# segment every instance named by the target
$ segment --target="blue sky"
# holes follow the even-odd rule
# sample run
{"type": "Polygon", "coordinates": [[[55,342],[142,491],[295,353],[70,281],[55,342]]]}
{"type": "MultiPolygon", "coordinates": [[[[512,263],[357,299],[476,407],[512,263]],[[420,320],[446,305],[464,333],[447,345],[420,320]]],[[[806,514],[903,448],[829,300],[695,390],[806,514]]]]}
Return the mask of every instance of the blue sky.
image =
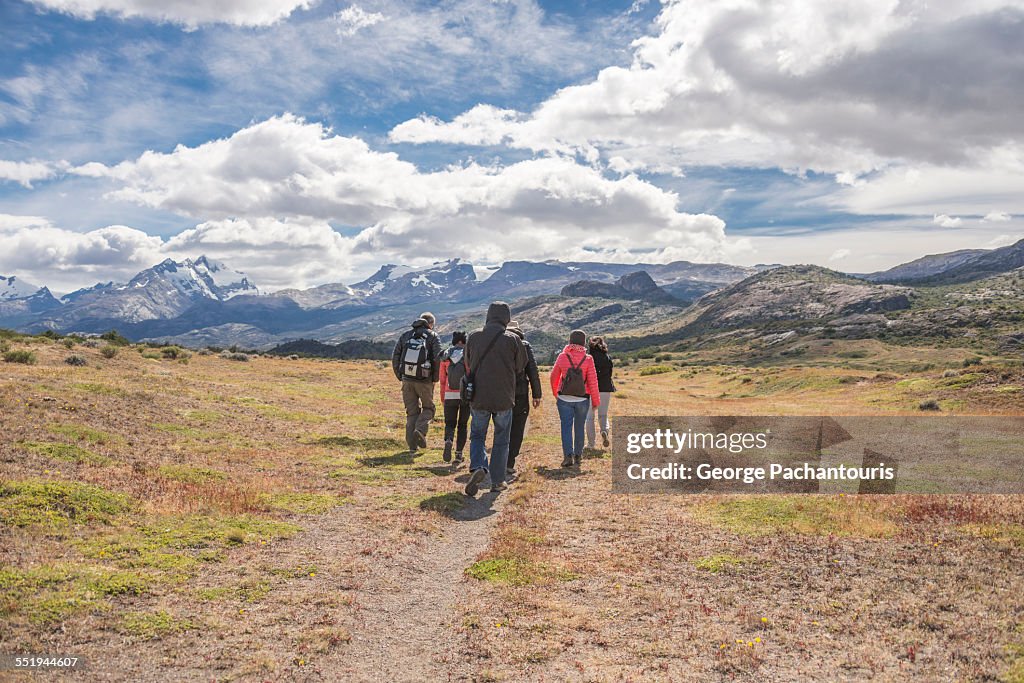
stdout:
{"type": "Polygon", "coordinates": [[[491,263],[512,258],[600,258],[619,261],[813,262],[853,272],[881,269],[929,252],[1007,244],[1023,236],[1024,156],[1020,127],[1024,10],[1017,2],[946,3],[830,2],[544,2],[529,0],[402,1],[250,0],[198,3],[187,0],[15,0],[0,5],[0,272],[62,289],[128,276],[158,259],[209,253],[248,273],[267,289],[356,280],[384,262],[420,263],[455,256],[491,263]]]}

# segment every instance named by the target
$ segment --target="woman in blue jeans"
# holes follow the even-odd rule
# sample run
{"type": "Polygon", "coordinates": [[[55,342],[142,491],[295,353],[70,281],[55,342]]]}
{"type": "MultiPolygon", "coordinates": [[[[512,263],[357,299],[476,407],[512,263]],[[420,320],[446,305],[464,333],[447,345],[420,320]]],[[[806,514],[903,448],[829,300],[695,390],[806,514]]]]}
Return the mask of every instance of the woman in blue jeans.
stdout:
{"type": "Polygon", "coordinates": [[[586,418],[591,406],[596,410],[600,404],[600,392],[593,358],[587,353],[585,332],[575,329],[569,336],[569,342],[557,358],[550,375],[552,392],[555,397],[561,425],[561,438],[563,454],[562,468],[581,463],[584,446],[584,434],[586,418]]]}

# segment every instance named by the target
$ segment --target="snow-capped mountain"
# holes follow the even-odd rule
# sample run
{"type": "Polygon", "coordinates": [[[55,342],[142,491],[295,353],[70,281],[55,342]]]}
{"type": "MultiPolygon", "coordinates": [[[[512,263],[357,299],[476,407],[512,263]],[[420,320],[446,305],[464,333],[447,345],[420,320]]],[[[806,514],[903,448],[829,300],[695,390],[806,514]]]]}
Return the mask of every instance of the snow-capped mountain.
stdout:
{"type": "Polygon", "coordinates": [[[458,258],[447,261],[436,262],[425,268],[414,269],[409,267],[390,264],[382,266],[375,274],[363,281],[350,286],[353,290],[366,298],[372,298],[377,304],[394,303],[404,303],[428,299],[460,299],[466,290],[477,283],[477,275],[474,266],[458,258]]]}
{"type": "Polygon", "coordinates": [[[27,282],[15,276],[0,276],[0,300],[10,300],[27,298],[38,292],[42,287],[27,282]]]}
{"type": "Polygon", "coordinates": [[[107,283],[73,292],[64,298],[65,305],[39,322],[43,326],[55,329],[79,329],[92,332],[94,327],[111,326],[120,323],[137,323],[148,320],[167,319],[179,316],[198,302],[209,300],[223,302],[243,294],[258,295],[258,288],[242,273],[231,269],[221,262],[201,256],[195,260],[189,259],[179,262],[169,259],[140,272],[126,284],[107,283]]]}

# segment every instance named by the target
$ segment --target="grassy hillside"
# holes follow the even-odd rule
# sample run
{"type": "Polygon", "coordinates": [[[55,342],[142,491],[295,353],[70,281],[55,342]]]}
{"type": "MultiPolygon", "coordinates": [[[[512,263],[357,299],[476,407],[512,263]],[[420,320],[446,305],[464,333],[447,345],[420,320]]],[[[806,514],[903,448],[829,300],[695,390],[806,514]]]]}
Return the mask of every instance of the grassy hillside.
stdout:
{"type": "MultiPolygon", "coordinates": [[[[591,451],[579,473],[560,470],[556,418],[549,399],[531,420],[522,479],[506,494],[467,501],[436,447],[414,457],[404,451],[400,391],[385,363],[197,354],[9,336],[1,342],[11,361],[0,363],[0,587],[0,634],[5,651],[73,653],[88,658],[95,674],[135,680],[237,679],[426,680],[761,678],[866,678],[975,679],[1019,675],[1024,596],[1017,590],[1024,553],[1024,505],[1019,497],[797,498],[610,496],[610,458],[591,451]]],[[[883,347],[899,370],[879,371],[869,358],[849,357],[831,367],[701,363],[677,353],[625,366],[619,373],[612,415],[720,413],[818,414],[918,413],[921,402],[935,399],[943,413],[1020,413],[1024,375],[1019,365],[931,358],[932,368],[910,370],[906,347],[883,347]]]]}

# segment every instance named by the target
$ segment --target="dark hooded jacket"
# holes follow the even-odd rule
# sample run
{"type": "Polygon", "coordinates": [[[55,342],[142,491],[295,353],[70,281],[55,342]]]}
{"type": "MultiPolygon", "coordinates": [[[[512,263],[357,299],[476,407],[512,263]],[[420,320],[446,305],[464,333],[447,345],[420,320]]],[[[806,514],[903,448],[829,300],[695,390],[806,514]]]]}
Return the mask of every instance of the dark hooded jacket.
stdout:
{"type": "Polygon", "coordinates": [[[416,380],[403,378],[402,369],[402,356],[405,345],[415,334],[425,335],[427,339],[427,356],[431,364],[431,376],[429,381],[437,383],[439,376],[440,363],[442,352],[440,338],[430,327],[425,319],[420,318],[413,322],[411,329],[402,334],[395,346],[392,360],[393,370],[398,380],[427,382],[427,378],[416,380]]]}
{"type": "Polygon", "coordinates": [[[527,362],[522,372],[517,376],[516,389],[517,404],[521,401],[528,401],[532,389],[532,398],[537,399],[542,399],[542,387],[539,375],[539,371],[531,345],[525,338],[521,330],[513,329],[512,331],[520,338],[527,356],[527,362]]]}
{"type": "Polygon", "coordinates": [[[599,348],[591,347],[590,352],[593,358],[599,386],[599,392],[614,392],[616,391],[613,381],[613,360],[607,353],[599,348]]]}
{"type": "Polygon", "coordinates": [[[484,328],[471,334],[468,339],[465,353],[469,371],[474,374],[475,392],[471,407],[476,410],[499,412],[512,409],[515,402],[517,376],[523,372],[527,363],[527,354],[518,336],[505,330],[512,317],[508,303],[496,302],[489,306],[484,328]],[[496,339],[493,347],[484,355],[491,341],[496,339]]]}

